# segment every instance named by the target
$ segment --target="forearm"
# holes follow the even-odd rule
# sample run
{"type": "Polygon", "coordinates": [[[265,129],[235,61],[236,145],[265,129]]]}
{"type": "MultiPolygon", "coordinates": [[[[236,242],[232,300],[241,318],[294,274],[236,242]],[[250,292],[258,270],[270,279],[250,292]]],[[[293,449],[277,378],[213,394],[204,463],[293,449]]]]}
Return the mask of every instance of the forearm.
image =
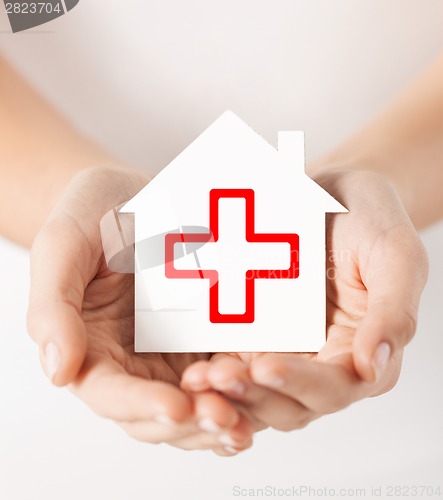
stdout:
{"type": "Polygon", "coordinates": [[[0,55],[0,221],[0,234],[28,247],[59,196],[72,177],[79,171],[87,167],[105,165],[121,165],[121,163],[95,144],[80,134],[27,85],[0,55]]]}
{"type": "Polygon", "coordinates": [[[443,197],[441,193],[443,185],[443,56],[423,75],[406,90],[382,115],[345,143],[329,154],[310,165],[309,172],[315,174],[334,167],[341,167],[360,170],[371,170],[382,174],[389,178],[397,188],[412,220],[417,228],[421,228],[443,217],[443,197]]]}

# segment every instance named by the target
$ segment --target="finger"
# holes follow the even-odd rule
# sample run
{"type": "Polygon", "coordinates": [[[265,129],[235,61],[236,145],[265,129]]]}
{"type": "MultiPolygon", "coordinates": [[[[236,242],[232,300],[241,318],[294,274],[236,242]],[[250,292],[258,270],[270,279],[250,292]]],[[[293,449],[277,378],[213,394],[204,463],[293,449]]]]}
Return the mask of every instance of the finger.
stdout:
{"type": "Polygon", "coordinates": [[[181,386],[184,390],[196,392],[205,391],[209,390],[210,386],[207,377],[207,372],[209,368],[209,361],[202,360],[191,364],[186,368],[182,374],[181,386]]]}
{"type": "Polygon", "coordinates": [[[84,237],[78,234],[79,230],[69,223],[51,222],[43,229],[33,244],[31,255],[31,284],[28,317],[28,331],[39,346],[43,369],[55,385],[64,385],[73,380],[78,373],[85,357],[87,342],[85,326],[81,317],[83,294],[89,278],[88,273],[92,273],[91,265],[91,252],[84,237]],[[84,271],[80,272],[80,258],[84,271]]]}
{"type": "MultiPolygon", "coordinates": [[[[162,423],[150,420],[142,420],[131,422],[119,422],[119,426],[132,438],[138,441],[153,444],[168,443],[181,448],[177,443],[186,442],[193,440],[195,447],[192,449],[208,449],[205,445],[205,440],[208,435],[201,433],[197,427],[192,422],[181,424],[166,421],[162,423]]],[[[214,436],[210,436],[213,446],[217,445],[217,440],[214,436]]]]}
{"type": "Polygon", "coordinates": [[[204,432],[200,432],[193,435],[186,436],[179,439],[171,440],[168,441],[167,444],[185,450],[189,451],[194,450],[210,450],[216,447],[220,447],[219,440],[217,436],[209,433],[204,432]]]}
{"type": "Polygon", "coordinates": [[[368,291],[368,307],[366,315],[357,328],[353,344],[353,358],[356,371],[365,381],[372,382],[381,377],[393,353],[402,349],[412,338],[415,333],[420,296],[427,278],[427,260],[426,253],[418,238],[409,227],[400,226],[390,232],[372,251],[363,278],[364,283],[368,291]]]}
{"type": "Polygon", "coordinates": [[[230,448],[235,449],[235,454],[252,446],[252,428],[246,419],[242,417],[236,426],[227,432],[221,434],[201,433],[193,435],[188,435],[182,439],[168,442],[168,444],[187,450],[200,449],[211,449],[230,448]]]}
{"type": "Polygon", "coordinates": [[[236,413],[233,407],[224,403],[223,398],[215,394],[208,393],[195,395],[194,407],[195,409],[194,418],[180,423],[169,418],[163,416],[154,420],[150,418],[127,422],[120,422],[120,426],[132,437],[140,441],[155,444],[164,442],[186,450],[198,449],[200,450],[223,446],[234,446],[240,450],[250,446],[253,432],[252,428],[248,421],[242,415],[233,415],[236,413]]]}
{"type": "Polygon", "coordinates": [[[233,456],[253,446],[253,430],[250,422],[243,415],[236,426],[229,432],[231,433],[220,436],[220,443],[216,446],[213,447],[213,451],[220,456],[233,456]]]}
{"type": "Polygon", "coordinates": [[[238,358],[230,356],[220,356],[208,364],[207,378],[212,388],[216,389],[247,408],[248,412],[256,420],[278,430],[287,431],[303,427],[316,416],[313,413],[297,401],[271,389],[255,384],[251,378],[248,366],[238,358]]]}
{"type": "Polygon", "coordinates": [[[231,456],[235,456],[247,450],[252,447],[253,443],[252,437],[246,446],[241,447],[231,446],[232,445],[216,446],[211,449],[217,454],[217,455],[226,457],[231,456]]]}
{"type": "Polygon", "coordinates": [[[212,389],[208,381],[207,375],[210,365],[219,360],[217,359],[231,358],[240,359],[237,353],[215,353],[207,360],[203,360],[192,363],[185,369],[182,375],[181,386],[184,390],[194,391],[192,392],[206,391],[212,389]]]}
{"type": "Polygon", "coordinates": [[[220,395],[213,392],[206,392],[192,395],[194,406],[194,415],[198,423],[199,428],[203,431],[215,434],[220,434],[235,427],[238,423],[240,419],[240,414],[229,401],[220,395]]]}
{"type": "Polygon", "coordinates": [[[213,452],[219,456],[224,457],[231,457],[236,456],[244,450],[238,450],[234,448],[227,446],[225,447],[217,447],[213,448],[213,452]]]}
{"type": "Polygon", "coordinates": [[[213,447],[214,452],[222,456],[229,456],[237,454],[253,446],[253,429],[251,423],[242,415],[237,425],[228,433],[221,436],[220,435],[219,444],[213,447]]]}
{"type": "Polygon", "coordinates": [[[86,403],[94,412],[103,417],[122,422],[150,421],[170,425],[186,422],[192,415],[192,403],[189,397],[178,388],[168,383],[150,380],[127,374],[120,365],[108,359],[88,357],[85,361],[81,373],[69,387],[71,391],[86,403]]]}
{"type": "MultiPolygon", "coordinates": [[[[312,410],[314,414],[332,413],[341,409],[373,392],[373,386],[362,381],[359,377],[340,365],[311,361],[291,355],[279,354],[270,354],[254,361],[251,366],[251,377],[254,382],[274,389],[280,393],[300,402],[304,406],[312,410]]],[[[306,414],[307,424],[312,415],[306,414]]]]}

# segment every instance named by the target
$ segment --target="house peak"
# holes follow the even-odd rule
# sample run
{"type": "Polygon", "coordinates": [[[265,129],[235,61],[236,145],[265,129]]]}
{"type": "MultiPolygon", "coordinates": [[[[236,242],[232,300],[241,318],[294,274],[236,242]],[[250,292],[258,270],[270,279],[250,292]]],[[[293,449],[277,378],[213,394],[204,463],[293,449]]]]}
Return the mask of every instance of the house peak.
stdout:
{"type": "Polygon", "coordinates": [[[314,210],[329,212],[347,212],[347,210],[308,176],[305,172],[305,154],[304,131],[282,131],[278,133],[278,146],[277,150],[251,127],[229,109],[219,117],[176,158],[162,171],[139,193],[120,210],[122,213],[135,212],[143,197],[150,191],[159,187],[166,188],[176,185],[188,185],[191,190],[197,186],[189,180],[198,179],[204,189],[215,188],[222,178],[222,184],[253,187],[256,182],[266,185],[280,183],[293,186],[293,193],[302,192],[314,210]],[[212,166],[210,173],[206,166],[212,166]]]}

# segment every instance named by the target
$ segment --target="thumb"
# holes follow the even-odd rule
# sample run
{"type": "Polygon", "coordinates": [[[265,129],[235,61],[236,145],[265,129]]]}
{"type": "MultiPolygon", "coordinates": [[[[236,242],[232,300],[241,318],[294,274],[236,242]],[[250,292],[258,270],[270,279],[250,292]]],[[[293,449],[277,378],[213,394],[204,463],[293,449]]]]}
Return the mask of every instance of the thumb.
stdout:
{"type": "Polygon", "coordinates": [[[42,366],[49,379],[56,385],[61,386],[68,384],[76,377],[84,361],[87,344],[86,328],[81,316],[84,291],[89,279],[83,274],[92,260],[91,251],[84,235],[70,220],[59,220],[46,224],[35,239],[31,252],[31,283],[28,316],[28,331],[39,347],[42,366]]]}
{"type": "Polygon", "coordinates": [[[353,356],[355,368],[362,379],[368,382],[374,382],[380,379],[391,357],[406,346],[414,336],[416,328],[418,309],[421,293],[427,280],[427,256],[423,246],[418,237],[410,230],[405,231],[409,231],[401,237],[396,233],[395,238],[389,238],[372,251],[364,277],[364,283],[368,291],[368,302],[367,313],[357,328],[353,344],[353,356]]]}

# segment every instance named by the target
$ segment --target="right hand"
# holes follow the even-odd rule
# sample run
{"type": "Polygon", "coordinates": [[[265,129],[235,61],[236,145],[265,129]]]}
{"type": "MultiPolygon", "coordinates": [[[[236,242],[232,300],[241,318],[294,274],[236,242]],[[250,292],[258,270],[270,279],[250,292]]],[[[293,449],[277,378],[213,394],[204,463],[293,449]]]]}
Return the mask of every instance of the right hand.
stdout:
{"type": "Polygon", "coordinates": [[[103,254],[99,226],[102,216],[109,210],[133,197],[150,179],[139,171],[123,168],[93,168],[85,170],[75,176],[34,241],[31,254],[31,287],[28,320],[29,333],[39,345],[42,364],[48,376],[55,385],[62,386],[66,385],[98,414],[115,421],[130,435],[139,440],[154,443],[165,442],[183,449],[211,449],[221,455],[230,456],[252,445],[252,429],[248,420],[223,397],[212,390],[196,395],[184,393],[179,386],[183,370],[195,361],[209,359],[209,354],[135,354],[133,347],[134,325],[134,275],[112,273],[107,267],[103,254]]]}
{"type": "Polygon", "coordinates": [[[315,177],[319,183],[349,209],[350,214],[334,214],[327,218],[327,336],[327,341],[319,353],[218,353],[208,361],[202,360],[187,368],[182,378],[182,387],[188,391],[215,390],[241,405],[242,409],[255,426],[267,426],[286,431],[301,428],[321,416],[338,411],[359,400],[383,394],[395,386],[400,374],[403,350],[415,333],[420,297],[426,282],[428,271],[427,255],[395,188],[387,179],[375,173],[348,169],[326,169],[315,177]]]}

